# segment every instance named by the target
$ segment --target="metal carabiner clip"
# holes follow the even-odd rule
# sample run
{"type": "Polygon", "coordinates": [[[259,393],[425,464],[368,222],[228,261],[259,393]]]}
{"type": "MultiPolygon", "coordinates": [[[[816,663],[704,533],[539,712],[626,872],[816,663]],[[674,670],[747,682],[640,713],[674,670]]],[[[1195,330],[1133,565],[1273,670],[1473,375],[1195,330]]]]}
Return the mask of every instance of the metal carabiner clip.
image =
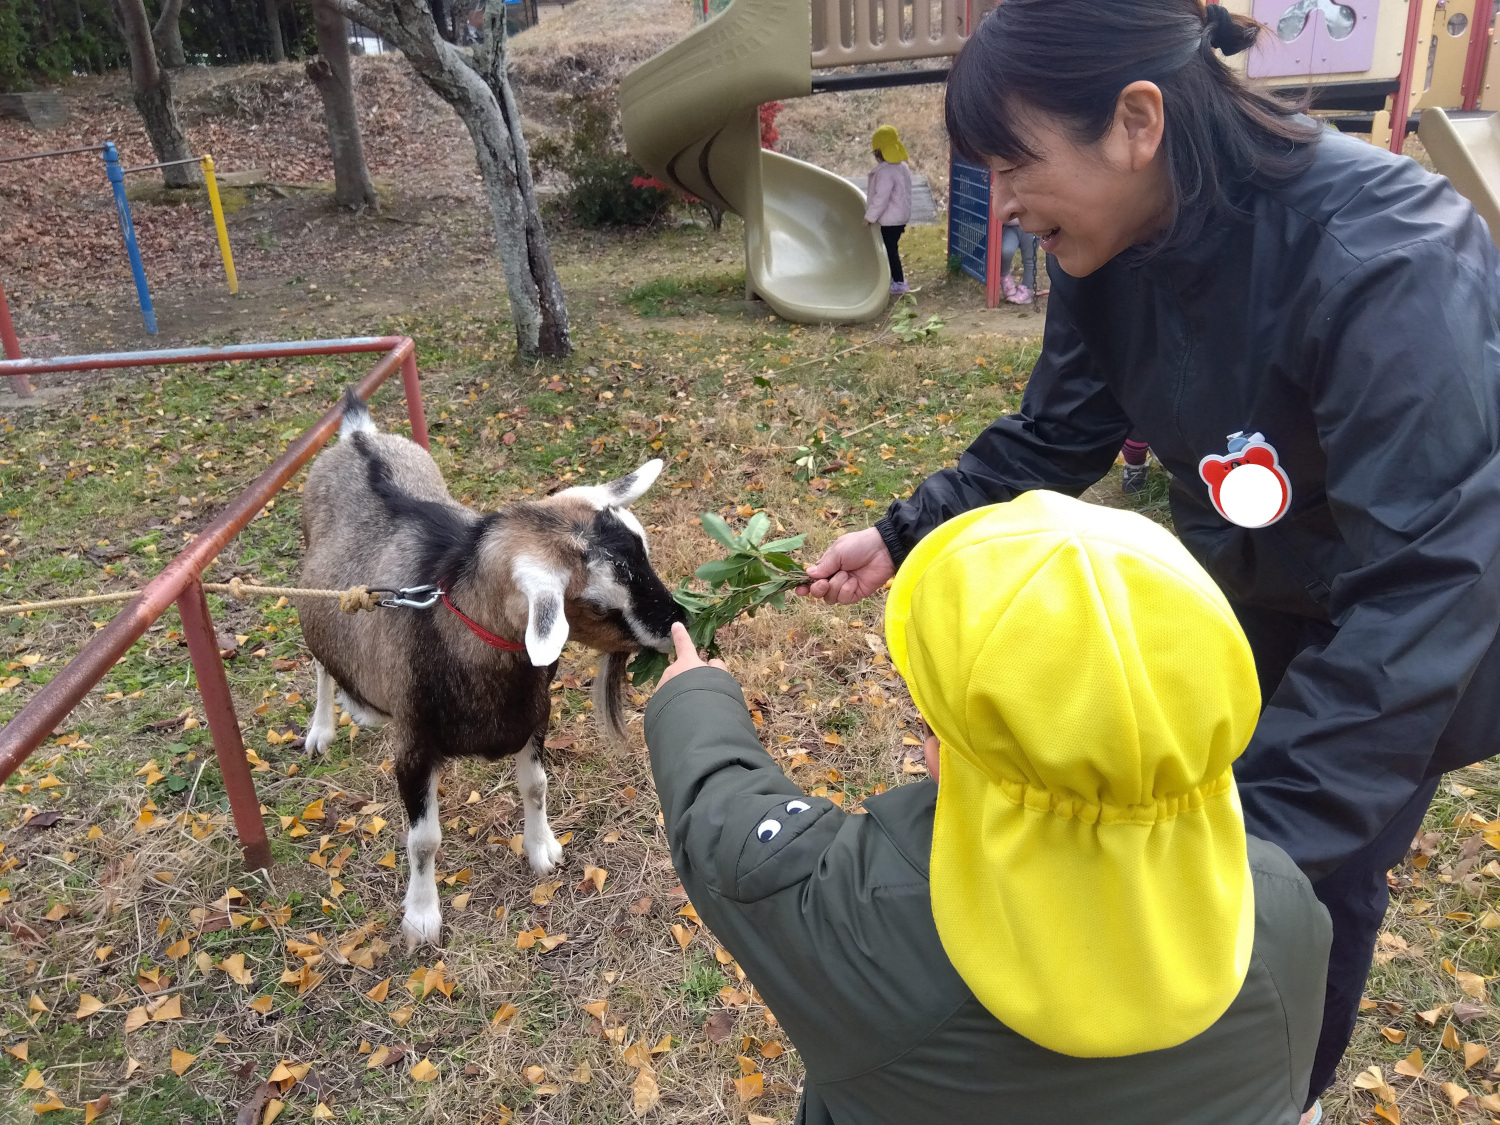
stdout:
{"type": "Polygon", "coordinates": [[[439,585],[423,585],[421,586],[402,588],[393,592],[387,592],[387,596],[383,597],[378,604],[384,607],[423,609],[430,608],[441,599],[443,592],[439,585]]]}

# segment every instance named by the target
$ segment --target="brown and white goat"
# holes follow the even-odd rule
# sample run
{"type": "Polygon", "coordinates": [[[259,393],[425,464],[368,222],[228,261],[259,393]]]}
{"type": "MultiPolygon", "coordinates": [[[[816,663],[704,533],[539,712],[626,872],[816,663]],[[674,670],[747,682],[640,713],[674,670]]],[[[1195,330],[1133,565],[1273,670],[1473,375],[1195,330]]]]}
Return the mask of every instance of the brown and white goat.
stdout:
{"type": "Polygon", "coordinates": [[[570,637],[602,653],[594,687],[596,719],[618,738],[623,738],[623,690],[628,654],[643,647],[668,649],[671,624],[684,616],[649,562],[644,528],[627,509],[654,482],[663,465],[658,459],[611,483],[574,488],[482,515],[452,500],[432,456],[409,439],[377,432],[366,406],[350,391],[337,443],[319,456],[309,473],[302,504],[306,551],[300,573],[302,584],[315,587],[440,588],[447,597],[428,608],[392,608],[347,615],[328,599],[297,601],[303,634],[316,662],[317,702],[305,742],[309,750],[323,751],[336,736],[335,694],[359,725],[390,725],[396,784],[408,815],[409,880],[402,927],[410,945],[438,940],[442,923],[433,866],[440,839],[436,776],[443,760],[454,756],[517,757],[517,780],[524,807],[524,850],[535,872],[552,873],[563,852],[546,821],[546,775],[540,760],[551,710],[549,689],[559,655],[570,637]]]}

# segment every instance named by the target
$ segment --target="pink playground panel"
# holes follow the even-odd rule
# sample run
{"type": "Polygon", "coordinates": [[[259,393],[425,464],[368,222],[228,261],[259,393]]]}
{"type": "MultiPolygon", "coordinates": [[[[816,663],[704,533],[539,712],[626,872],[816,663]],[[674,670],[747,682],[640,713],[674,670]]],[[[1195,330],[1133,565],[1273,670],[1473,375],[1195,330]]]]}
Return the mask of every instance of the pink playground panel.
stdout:
{"type": "Polygon", "coordinates": [[[1263,36],[1251,53],[1247,67],[1250,77],[1271,78],[1297,75],[1344,74],[1368,71],[1373,64],[1379,0],[1254,0],[1253,15],[1275,33],[1263,36]]]}

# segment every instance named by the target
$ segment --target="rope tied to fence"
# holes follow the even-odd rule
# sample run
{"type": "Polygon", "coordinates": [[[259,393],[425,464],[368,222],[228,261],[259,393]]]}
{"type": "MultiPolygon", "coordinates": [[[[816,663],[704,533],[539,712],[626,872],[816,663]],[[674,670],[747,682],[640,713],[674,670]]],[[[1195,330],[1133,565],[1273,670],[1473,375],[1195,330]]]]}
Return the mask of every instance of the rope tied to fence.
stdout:
{"type": "MultiPolygon", "coordinates": [[[[203,583],[205,592],[227,594],[241,601],[262,597],[330,598],[338,600],[342,613],[351,614],[380,607],[380,596],[366,586],[358,585],[341,590],[254,585],[236,577],[228,583],[203,583]]],[[[128,601],[139,595],[140,589],[110,593],[0,606],[0,616],[40,611],[89,606],[128,601]]]]}

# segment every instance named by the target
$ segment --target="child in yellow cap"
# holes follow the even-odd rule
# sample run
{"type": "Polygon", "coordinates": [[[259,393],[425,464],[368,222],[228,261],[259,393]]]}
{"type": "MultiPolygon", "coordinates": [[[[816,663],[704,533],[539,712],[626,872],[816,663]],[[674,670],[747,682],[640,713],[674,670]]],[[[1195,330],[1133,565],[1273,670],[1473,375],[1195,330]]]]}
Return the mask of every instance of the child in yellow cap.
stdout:
{"type": "Polygon", "coordinates": [[[893,296],[909,292],[899,254],[898,243],[911,217],[912,180],[908,164],[908,155],[894,127],[886,125],[878,128],[872,136],[872,150],[877,164],[867,180],[867,195],[866,224],[879,226],[887,253],[892,280],[890,291],[893,296]]]}
{"type": "Polygon", "coordinates": [[[924,750],[933,779],[865,798],[860,816],[802,792],[760,746],[737,685],[720,663],[705,667],[680,631],[677,657],[646,713],[646,737],[676,868],[699,914],[743,967],[800,1052],[807,1073],[801,1117],[808,1125],[934,1122],[1035,1125],[1294,1125],[1301,1113],[1320,1022],[1330,923],[1306,879],[1279,848],[1246,836],[1230,765],[1248,743],[1260,706],[1251,650],[1221,592],[1172,535],[1142,517],[1039,491],[958,517],[928,535],[905,561],[887,601],[886,644],[932,734],[924,750]]]}

